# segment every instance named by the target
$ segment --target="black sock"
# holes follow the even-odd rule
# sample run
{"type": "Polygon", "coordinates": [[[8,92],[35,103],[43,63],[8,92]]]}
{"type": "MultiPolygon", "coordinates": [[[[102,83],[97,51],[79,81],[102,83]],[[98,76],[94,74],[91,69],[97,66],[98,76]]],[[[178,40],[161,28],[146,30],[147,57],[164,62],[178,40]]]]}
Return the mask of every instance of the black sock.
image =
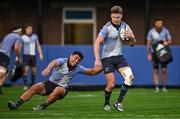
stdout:
{"type": "Polygon", "coordinates": [[[124,97],[128,91],[128,90],[130,86],[129,86],[125,84],[124,84],[121,86],[121,90],[119,96],[117,100],[118,103],[122,103],[124,97]]]}
{"type": "Polygon", "coordinates": [[[159,89],[159,86],[157,85],[155,85],[155,89],[159,89]]]}
{"type": "Polygon", "coordinates": [[[27,86],[27,76],[23,76],[24,85],[27,86]]]}
{"type": "Polygon", "coordinates": [[[32,81],[31,85],[33,85],[35,82],[35,75],[31,75],[31,81],[32,81]]]}
{"type": "Polygon", "coordinates": [[[2,90],[2,86],[0,84],[0,94],[3,94],[2,90]]]}
{"type": "Polygon", "coordinates": [[[16,106],[18,107],[24,103],[24,102],[20,97],[16,102],[16,106]]]}
{"type": "Polygon", "coordinates": [[[41,107],[42,105],[44,110],[45,108],[49,106],[45,103],[41,104],[41,107]]]}
{"type": "Polygon", "coordinates": [[[159,86],[157,85],[155,85],[155,88],[159,88],[159,86]]]}
{"type": "Polygon", "coordinates": [[[108,104],[109,106],[109,102],[111,95],[112,92],[109,92],[105,90],[104,92],[105,94],[105,105],[107,105],[108,104]]]}

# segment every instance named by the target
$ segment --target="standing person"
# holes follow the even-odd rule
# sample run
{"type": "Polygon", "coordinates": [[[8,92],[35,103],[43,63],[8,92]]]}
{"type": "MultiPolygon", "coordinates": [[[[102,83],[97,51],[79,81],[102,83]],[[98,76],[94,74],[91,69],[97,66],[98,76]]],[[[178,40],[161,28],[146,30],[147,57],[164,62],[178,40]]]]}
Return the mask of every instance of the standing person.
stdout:
{"type": "Polygon", "coordinates": [[[123,99],[132,83],[134,76],[132,72],[131,68],[124,57],[122,53],[122,45],[123,41],[125,42],[129,42],[130,45],[134,45],[136,41],[133,33],[129,25],[122,21],[121,20],[123,15],[123,11],[121,7],[119,6],[113,6],[111,9],[111,21],[107,22],[103,27],[99,33],[98,37],[95,41],[94,45],[95,65],[101,65],[101,61],[102,63],[104,72],[107,83],[107,85],[104,92],[105,92],[105,98],[104,109],[105,111],[109,111],[111,110],[109,101],[111,96],[111,94],[115,85],[116,80],[114,74],[115,70],[119,72],[123,76],[124,80],[124,82],[121,88],[119,96],[116,101],[115,100],[114,107],[119,111],[124,111],[122,105],[122,103],[123,99]],[[102,57],[100,60],[100,45],[104,43],[103,48],[102,57]]]}
{"type": "Polygon", "coordinates": [[[6,35],[3,39],[0,45],[0,95],[3,94],[2,91],[2,87],[4,83],[5,79],[6,80],[8,73],[8,67],[10,60],[11,52],[14,51],[15,51],[16,57],[16,61],[20,62],[20,45],[21,39],[20,35],[22,34],[22,28],[19,26],[15,26],[12,30],[12,32],[6,35]]]}
{"type": "Polygon", "coordinates": [[[23,76],[24,84],[25,85],[24,88],[25,91],[28,87],[28,81],[27,79],[29,67],[31,70],[31,82],[32,80],[31,84],[32,86],[35,82],[36,72],[36,48],[38,51],[40,60],[43,60],[43,55],[41,47],[38,40],[38,36],[37,35],[33,33],[33,25],[31,24],[27,24],[29,25],[26,25],[25,29],[25,33],[26,34],[22,35],[22,40],[23,56],[23,66],[24,64],[23,71],[23,76]]]}
{"type": "Polygon", "coordinates": [[[82,53],[78,51],[74,51],[70,56],[69,58],[59,58],[54,60],[42,71],[42,75],[45,76],[46,76],[53,70],[52,74],[49,79],[49,80],[35,84],[28,89],[28,90],[24,92],[16,102],[16,103],[10,101],[8,102],[8,106],[10,110],[15,110],[21,105],[25,102],[31,99],[31,97],[35,94],[46,95],[48,96],[45,102],[33,108],[34,111],[37,111],[45,109],[47,107],[54,102],[59,99],[63,99],[66,95],[68,91],[68,85],[69,83],[75,75],[79,73],[89,75],[95,75],[101,72],[102,68],[99,66],[97,66],[93,68],[86,68],[79,64],[83,59],[83,55],[82,53]]]}
{"type": "Polygon", "coordinates": [[[162,77],[163,88],[163,92],[167,92],[166,86],[167,80],[166,82],[167,73],[166,69],[167,65],[166,63],[160,63],[157,57],[154,52],[154,50],[151,54],[151,47],[155,44],[159,42],[162,42],[163,45],[166,46],[170,45],[172,41],[171,38],[171,36],[168,30],[168,29],[163,26],[163,20],[161,19],[156,19],[154,23],[154,27],[148,32],[147,39],[147,58],[150,62],[151,60],[153,64],[153,74],[155,89],[155,93],[159,92],[159,83],[158,79],[159,79],[158,75],[159,71],[159,64],[161,65],[162,77]]]}

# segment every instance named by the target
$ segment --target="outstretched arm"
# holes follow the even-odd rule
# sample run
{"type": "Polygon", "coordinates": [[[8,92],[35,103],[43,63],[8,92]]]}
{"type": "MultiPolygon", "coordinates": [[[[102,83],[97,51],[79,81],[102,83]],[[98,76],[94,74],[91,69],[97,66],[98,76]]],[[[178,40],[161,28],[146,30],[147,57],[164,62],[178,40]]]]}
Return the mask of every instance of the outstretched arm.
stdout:
{"type": "Polygon", "coordinates": [[[103,43],[104,39],[102,36],[98,36],[94,43],[94,51],[95,61],[95,65],[101,65],[100,56],[100,45],[103,43]]]}
{"type": "Polygon", "coordinates": [[[55,60],[54,60],[50,63],[49,64],[41,73],[43,76],[47,76],[53,68],[58,66],[60,64],[55,60]]]}
{"type": "Polygon", "coordinates": [[[98,65],[94,66],[96,67],[86,69],[85,72],[86,75],[95,75],[101,72],[102,70],[102,66],[98,65]]]}

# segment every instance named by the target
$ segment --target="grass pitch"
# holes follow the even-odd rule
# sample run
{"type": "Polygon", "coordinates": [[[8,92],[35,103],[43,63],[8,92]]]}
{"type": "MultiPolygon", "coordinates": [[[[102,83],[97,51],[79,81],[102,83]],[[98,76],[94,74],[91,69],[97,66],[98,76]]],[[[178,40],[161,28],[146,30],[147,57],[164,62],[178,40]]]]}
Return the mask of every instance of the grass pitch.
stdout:
{"type": "Polygon", "coordinates": [[[11,118],[40,118],[45,119],[58,118],[65,119],[76,118],[80,119],[81,118],[86,119],[113,118],[111,119],[120,118],[176,118],[180,118],[180,89],[169,89],[167,93],[160,92],[154,95],[154,89],[136,88],[130,89],[123,103],[125,112],[119,112],[114,109],[112,105],[119,93],[119,89],[115,89],[112,94],[111,101],[111,105],[112,111],[108,112],[103,111],[104,95],[104,91],[85,91],[81,92],[77,91],[69,91],[68,95],[62,100],[59,100],[42,111],[36,112],[32,111],[32,107],[36,106],[38,104],[42,103],[47,97],[36,95],[29,101],[25,103],[16,111],[12,111],[7,108],[7,101],[12,100],[10,101],[15,101],[19,97],[23,91],[22,87],[7,87],[3,89],[4,95],[0,96],[0,118],[4,119],[11,118]]]}

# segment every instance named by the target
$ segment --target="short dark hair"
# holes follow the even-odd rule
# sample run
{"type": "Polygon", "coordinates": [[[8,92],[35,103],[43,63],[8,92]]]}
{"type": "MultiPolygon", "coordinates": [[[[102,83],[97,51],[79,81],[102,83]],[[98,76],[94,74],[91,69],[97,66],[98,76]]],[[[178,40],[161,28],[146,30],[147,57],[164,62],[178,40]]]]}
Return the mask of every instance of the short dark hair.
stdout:
{"type": "Polygon", "coordinates": [[[79,51],[75,51],[71,54],[74,55],[78,55],[81,59],[82,61],[84,57],[83,54],[79,51]]]}
{"type": "Polygon", "coordinates": [[[163,21],[163,19],[161,18],[156,18],[154,21],[154,22],[159,21],[163,21]]]}
{"type": "Polygon", "coordinates": [[[33,27],[33,24],[31,23],[26,23],[25,26],[25,28],[29,27],[33,27]]]}
{"type": "Polygon", "coordinates": [[[117,13],[122,14],[123,12],[123,10],[121,6],[118,6],[116,5],[111,8],[111,13],[117,13]]]}

